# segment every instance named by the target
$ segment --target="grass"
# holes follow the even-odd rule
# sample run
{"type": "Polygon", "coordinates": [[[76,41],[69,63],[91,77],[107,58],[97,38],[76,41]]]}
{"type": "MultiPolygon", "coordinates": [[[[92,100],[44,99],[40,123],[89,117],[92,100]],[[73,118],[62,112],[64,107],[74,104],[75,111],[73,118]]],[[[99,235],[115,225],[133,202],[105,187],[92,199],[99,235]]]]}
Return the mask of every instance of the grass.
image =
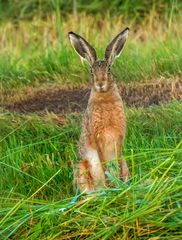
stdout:
{"type": "Polygon", "coordinates": [[[73,176],[72,169],[73,163],[77,161],[76,145],[80,130],[80,116],[73,116],[68,118],[64,126],[60,126],[54,123],[49,116],[39,117],[35,115],[20,116],[2,112],[0,119],[1,144],[0,159],[1,166],[0,170],[1,180],[0,190],[1,194],[0,201],[1,208],[0,235],[2,239],[38,239],[72,239],[76,238],[101,239],[146,239],[157,237],[161,239],[180,239],[182,235],[181,222],[181,183],[182,179],[181,169],[182,147],[182,115],[181,104],[176,101],[165,107],[153,107],[146,109],[127,109],[128,128],[124,146],[124,157],[130,166],[131,180],[127,184],[116,180],[116,187],[91,194],[87,196],[74,195],[72,187],[72,180],[73,176]]]}
{"type": "MultiPolygon", "coordinates": [[[[2,57],[0,60],[1,66],[0,70],[1,76],[1,87],[4,89],[20,87],[27,85],[39,85],[46,82],[47,83],[56,82],[64,85],[68,84],[73,85],[88,84],[89,71],[87,66],[82,66],[82,65],[77,55],[69,49],[57,51],[48,49],[42,54],[36,52],[26,56],[18,61],[11,56],[2,57]]],[[[169,78],[181,75],[182,69],[182,53],[180,49],[182,49],[181,42],[176,40],[169,39],[161,43],[157,42],[142,44],[144,43],[128,43],[121,57],[117,60],[113,71],[117,78],[118,82],[131,82],[154,79],[163,77],[164,78],[169,78]]]]}
{"type": "Polygon", "coordinates": [[[101,21],[101,15],[97,15],[93,18],[94,16],[82,14],[78,16],[72,15],[65,17],[60,20],[60,12],[55,13],[43,20],[39,19],[34,19],[31,23],[27,21],[19,21],[17,25],[11,22],[4,22],[0,28],[0,48],[1,52],[0,59],[0,75],[1,89],[5,89],[17,88],[29,85],[37,86],[43,83],[51,83],[55,82],[66,85],[78,85],[88,83],[89,68],[86,64],[82,65],[79,58],[72,48],[67,37],[68,31],[72,30],[82,35],[91,42],[98,52],[99,58],[103,58],[105,48],[112,38],[126,26],[130,26],[131,31],[125,49],[114,65],[113,70],[118,82],[130,82],[154,79],[159,78],[171,78],[181,75],[182,69],[182,45],[180,40],[182,36],[181,25],[181,16],[174,16],[161,22],[160,17],[155,11],[148,16],[141,25],[137,25],[130,20],[128,22],[124,21],[122,17],[114,17],[108,14],[101,21]],[[80,20],[84,23],[80,26],[80,20]],[[88,30],[92,28],[92,33],[88,30]]]}
{"type": "Polygon", "coordinates": [[[87,2],[80,0],[66,0],[68,1],[60,0],[51,0],[53,1],[45,0],[32,0],[28,1],[24,0],[19,0],[18,2],[15,0],[9,0],[5,1],[1,0],[0,3],[0,19],[5,20],[9,20],[16,21],[20,19],[27,20],[31,20],[36,17],[44,18],[51,13],[58,9],[63,12],[64,16],[70,13],[74,13],[76,15],[81,12],[85,12],[91,14],[95,14],[99,12],[105,15],[106,11],[112,13],[110,14],[119,16],[122,11],[122,15],[126,18],[133,18],[135,15],[135,21],[142,21],[150,12],[155,10],[159,14],[165,15],[170,16],[171,8],[175,14],[179,14],[182,7],[181,1],[177,0],[168,1],[162,0],[156,0],[142,1],[138,0],[132,1],[125,1],[113,0],[111,4],[107,1],[103,1],[93,0],[95,1],[87,0],[87,2]]]}

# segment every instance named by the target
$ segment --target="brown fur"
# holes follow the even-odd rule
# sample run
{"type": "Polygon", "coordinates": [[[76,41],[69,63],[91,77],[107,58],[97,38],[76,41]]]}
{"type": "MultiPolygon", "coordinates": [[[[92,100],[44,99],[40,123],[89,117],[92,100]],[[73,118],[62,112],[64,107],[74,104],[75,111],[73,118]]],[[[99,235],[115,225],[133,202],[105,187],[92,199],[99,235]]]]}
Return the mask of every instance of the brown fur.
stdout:
{"type": "MultiPolygon", "coordinates": [[[[100,174],[104,179],[103,173],[106,169],[107,163],[115,157],[115,151],[117,151],[117,157],[120,162],[120,176],[122,180],[126,181],[129,174],[127,166],[125,161],[121,160],[121,148],[122,144],[125,134],[126,128],[126,124],[122,101],[117,89],[116,85],[115,85],[105,93],[99,93],[92,89],[87,109],[85,115],[79,145],[79,153],[81,158],[84,159],[87,148],[91,148],[97,151],[100,160],[102,164],[100,174]]],[[[86,184],[84,189],[89,189],[89,192],[93,190],[86,184]]],[[[106,184],[104,183],[102,187],[106,184]]],[[[80,188],[83,189],[83,186],[80,188]]]]}
{"type": "Polygon", "coordinates": [[[74,189],[76,190],[78,186],[80,187],[81,191],[83,190],[84,192],[86,186],[89,188],[85,190],[88,191],[92,191],[94,190],[93,179],[90,173],[90,165],[88,161],[87,160],[83,160],[81,161],[80,161],[77,167],[77,168],[74,169],[74,175],[75,173],[74,180],[74,189]]]}

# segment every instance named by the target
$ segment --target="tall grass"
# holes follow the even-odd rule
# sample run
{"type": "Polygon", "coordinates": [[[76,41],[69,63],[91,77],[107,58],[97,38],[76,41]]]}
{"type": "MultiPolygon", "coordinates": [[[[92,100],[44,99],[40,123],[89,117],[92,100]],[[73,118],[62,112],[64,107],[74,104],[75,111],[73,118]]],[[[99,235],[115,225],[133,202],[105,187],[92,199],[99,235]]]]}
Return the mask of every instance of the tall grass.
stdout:
{"type": "Polygon", "coordinates": [[[126,44],[126,47],[114,66],[114,73],[117,77],[118,81],[123,81],[128,82],[142,80],[153,79],[163,77],[168,78],[182,74],[182,62],[181,41],[182,31],[180,17],[177,18],[173,16],[169,19],[159,22],[160,16],[152,12],[139,27],[132,23],[132,19],[127,23],[120,17],[113,17],[107,14],[102,21],[100,15],[92,16],[83,14],[79,16],[71,15],[66,18],[62,18],[58,9],[56,13],[44,20],[35,20],[32,22],[20,21],[17,26],[10,22],[2,24],[0,28],[0,73],[1,87],[5,89],[13,87],[19,87],[25,85],[35,85],[44,82],[59,82],[62,84],[79,84],[88,82],[88,73],[89,69],[87,65],[82,66],[80,60],[71,47],[67,37],[68,31],[72,30],[81,34],[97,49],[99,58],[103,58],[105,48],[112,38],[127,25],[131,27],[129,38],[126,44]]]}
{"type": "Polygon", "coordinates": [[[106,11],[111,13],[113,15],[118,15],[122,14],[126,19],[134,17],[135,21],[142,21],[150,12],[155,10],[159,14],[163,16],[165,12],[166,16],[170,16],[171,8],[175,8],[174,9],[175,14],[179,14],[182,7],[181,0],[164,1],[166,0],[154,0],[144,1],[138,0],[133,1],[124,0],[126,1],[113,0],[112,3],[106,0],[102,1],[94,0],[95,1],[89,0],[86,1],[82,0],[60,0],[62,1],[54,0],[28,0],[18,0],[20,1],[12,0],[8,0],[6,1],[0,0],[0,19],[3,20],[10,19],[14,21],[21,19],[30,20],[35,17],[44,18],[53,12],[58,8],[63,12],[63,15],[68,15],[66,14],[72,13],[76,14],[83,11],[88,13],[95,14],[99,12],[105,15],[106,11]]]}
{"type": "Polygon", "coordinates": [[[182,174],[181,169],[182,147],[182,117],[181,104],[175,102],[168,106],[151,108],[144,110],[131,109],[127,111],[128,128],[124,146],[124,157],[128,162],[131,173],[131,182],[125,183],[115,180],[115,188],[108,189],[86,196],[74,195],[72,187],[73,174],[72,169],[74,162],[78,161],[76,147],[80,129],[80,116],[72,116],[63,127],[54,124],[49,116],[45,117],[27,116],[22,117],[5,113],[0,116],[1,148],[0,155],[0,173],[1,177],[0,186],[0,220],[0,233],[1,239],[43,239],[68,239],[81,237],[91,239],[145,239],[156,237],[163,239],[180,239],[182,233],[181,224],[181,192],[182,174]]]}

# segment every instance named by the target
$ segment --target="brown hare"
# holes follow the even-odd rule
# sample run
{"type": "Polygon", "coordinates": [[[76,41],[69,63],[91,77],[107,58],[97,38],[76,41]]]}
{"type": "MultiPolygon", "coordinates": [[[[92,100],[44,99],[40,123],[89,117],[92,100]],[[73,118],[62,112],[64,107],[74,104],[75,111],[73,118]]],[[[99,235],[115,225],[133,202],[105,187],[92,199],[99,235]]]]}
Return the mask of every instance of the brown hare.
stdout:
{"type": "Polygon", "coordinates": [[[113,77],[110,69],[115,58],[119,56],[127,38],[129,30],[129,28],[127,28],[117,35],[106,48],[104,60],[98,60],[95,49],[82,37],[72,32],[68,33],[69,38],[72,45],[81,58],[88,61],[91,67],[92,82],[92,86],[87,108],[85,114],[79,144],[79,154],[81,159],[74,171],[74,179],[75,187],[80,189],[81,192],[89,193],[100,188],[104,187],[109,180],[106,179],[106,171],[117,177],[119,177],[124,181],[128,181],[129,171],[126,162],[121,159],[121,149],[123,140],[125,135],[126,123],[122,100],[119,94],[116,84],[113,80],[113,77]],[[119,163],[118,168],[113,171],[109,166],[114,161],[119,163]]]}

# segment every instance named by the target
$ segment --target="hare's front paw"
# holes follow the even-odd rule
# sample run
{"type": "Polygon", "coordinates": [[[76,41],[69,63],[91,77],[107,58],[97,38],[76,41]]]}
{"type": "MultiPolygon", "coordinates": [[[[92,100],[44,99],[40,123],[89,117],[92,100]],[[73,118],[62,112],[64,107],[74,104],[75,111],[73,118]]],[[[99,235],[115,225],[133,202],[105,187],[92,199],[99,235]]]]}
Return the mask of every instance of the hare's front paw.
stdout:
{"type": "Polygon", "coordinates": [[[122,160],[121,163],[121,170],[120,174],[122,174],[120,176],[122,181],[126,182],[127,181],[129,180],[130,174],[130,173],[125,160],[122,160]]]}
{"type": "Polygon", "coordinates": [[[87,194],[93,191],[94,191],[93,179],[90,172],[90,166],[88,161],[86,160],[81,160],[78,165],[75,167],[74,172],[74,181],[75,191],[80,190],[80,192],[84,193],[88,193],[87,194]]]}

